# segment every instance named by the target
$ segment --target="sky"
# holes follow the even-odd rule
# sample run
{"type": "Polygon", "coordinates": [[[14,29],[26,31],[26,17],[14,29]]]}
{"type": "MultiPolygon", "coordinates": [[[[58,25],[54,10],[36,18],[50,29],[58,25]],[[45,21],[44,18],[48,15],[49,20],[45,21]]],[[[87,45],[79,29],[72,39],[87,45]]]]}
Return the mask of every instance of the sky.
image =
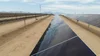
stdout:
{"type": "Polygon", "coordinates": [[[100,14],[100,0],[0,0],[0,11],[3,12],[27,12],[36,13],[43,12],[54,13],[58,13],[73,14],[100,14]],[[40,8],[41,6],[41,10],[40,8]]]}

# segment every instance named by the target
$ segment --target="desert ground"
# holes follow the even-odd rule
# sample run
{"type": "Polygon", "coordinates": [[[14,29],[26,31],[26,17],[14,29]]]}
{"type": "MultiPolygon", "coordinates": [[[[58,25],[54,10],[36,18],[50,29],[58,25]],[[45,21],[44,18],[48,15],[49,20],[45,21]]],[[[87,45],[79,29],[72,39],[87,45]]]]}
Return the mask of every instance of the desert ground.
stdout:
{"type": "Polygon", "coordinates": [[[50,17],[46,16],[41,16],[43,17],[39,17],[37,18],[38,20],[33,19],[35,18],[27,20],[25,24],[24,25],[24,21],[22,21],[11,23],[0,25],[0,56],[29,56],[32,51],[39,40],[43,34],[53,18],[53,16],[48,16],[50,17]]]}

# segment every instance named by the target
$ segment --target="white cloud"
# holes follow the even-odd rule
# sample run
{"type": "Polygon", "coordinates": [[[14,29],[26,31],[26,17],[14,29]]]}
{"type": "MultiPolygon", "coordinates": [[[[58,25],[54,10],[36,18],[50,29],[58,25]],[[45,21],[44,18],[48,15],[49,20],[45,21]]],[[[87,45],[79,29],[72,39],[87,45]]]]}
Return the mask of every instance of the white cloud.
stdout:
{"type": "MultiPolygon", "coordinates": [[[[95,0],[21,0],[21,1],[23,1],[23,2],[39,2],[40,1],[40,2],[45,2],[46,3],[46,2],[55,2],[56,3],[56,2],[61,2],[62,1],[62,2],[80,2],[80,3],[89,3],[89,2],[94,2],[95,0]]],[[[0,0],[0,1],[14,1],[14,0],[0,0]]],[[[19,1],[20,1],[20,0],[19,1]]]]}
{"type": "MultiPolygon", "coordinates": [[[[42,5],[42,11],[54,11],[58,12],[61,11],[59,12],[70,13],[77,13],[75,12],[80,13],[100,13],[99,10],[100,10],[100,6],[98,5],[90,5],[92,6],[84,5],[79,5],[81,6],[73,4],[71,5],[60,3],[63,2],[74,2],[85,3],[89,4],[87,3],[94,3],[92,2],[96,3],[94,1],[96,0],[17,0],[20,2],[21,1],[25,2],[29,2],[31,4],[37,3],[38,6],[40,2],[41,3],[46,3],[53,2],[53,4],[42,5]]],[[[0,0],[1,1],[16,1],[14,0],[0,0]]],[[[99,3],[99,2],[98,1],[98,3],[99,3]]]]}
{"type": "Polygon", "coordinates": [[[99,5],[95,5],[87,6],[89,5],[84,6],[80,6],[72,5],[58,4],[53,4],[51,5],[42,6],[44,7],[42,9],[46,11],[54,11],[59,12],[60,11],[66,13],[100,13],[99,10],[100,10],[100,6],[99,5]]]}
{"type": "Polygon", "coordinates": [[[7,2],[11,0],[9,0],[0,0],[0,2],[7,2]]]}
{"type": "Polygon", "coordinates": [[[26,2],[37,3],[41,3],[45,1],[43,0],[23,0],[21,1],[26,2]]]}
{"type": "MultiPolygon", "coordinates": [[[[19,0],[17,1],[29,2],[41,2],[41,3],[54,2],[55,3],[63,1],[61,2],[74,2],[87,3],[94,2],[96,0],[19,0]]],[[[0,0],[1,1],[5,2],[6,1],[15,1],[13,0],[0,0]]]]}
{"type": "Polygon", "coordinates": [[[33,2],[37,0],[35,0],[21,0],[24,2],[33,2]]]}
{"type": "Polygon", "coordinates": [[[75,2],[86,3],[94,2],[96,0],[44,0],[47,2],[61,2],[59,1],[66,2],[75,2]]]}
{"type": "Polygon", "coordinates": [[[23,0],[23,2],[29,2],[29,0],[23,0]]]}

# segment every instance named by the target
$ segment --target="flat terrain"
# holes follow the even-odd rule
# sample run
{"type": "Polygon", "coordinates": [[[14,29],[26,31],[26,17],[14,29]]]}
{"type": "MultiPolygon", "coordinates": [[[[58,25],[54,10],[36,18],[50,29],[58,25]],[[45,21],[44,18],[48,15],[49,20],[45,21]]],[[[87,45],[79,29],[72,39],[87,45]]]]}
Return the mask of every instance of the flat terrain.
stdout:
{"type": "Polygon", "coordinates": [[[100,28],[100,14],[72,14],[68,15],[65,15],[73,19],[76,19],[87,23],[98,27],[100,28]]]}

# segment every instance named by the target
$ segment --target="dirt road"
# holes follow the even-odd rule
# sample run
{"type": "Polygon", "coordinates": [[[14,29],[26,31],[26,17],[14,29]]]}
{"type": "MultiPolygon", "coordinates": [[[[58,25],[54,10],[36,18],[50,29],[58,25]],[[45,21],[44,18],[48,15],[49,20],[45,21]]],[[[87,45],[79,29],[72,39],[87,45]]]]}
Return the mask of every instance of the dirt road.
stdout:
{"type": "MultiPolygon", "coordinates": [[[[25,22],[24,24],[24,20],[16,21],[17,22],[8,23],[0,25],[0,36],[4,35],[8,33],[16,30],[25,26],[26,25],[28,25],[36,21],[36,19],[34,18],[29,19],[25,20],[25,22]]],[[[43,17],[38,17],[36,18],[40,20],[42,18],[48,17],[46,16],[41,16],[43,17]]]]}
{"type": "MultiPolygon", "coordinates": [[[[100,36],[96,35],[95,33],[91,32],[92,30],[91,31],[85,28],[83,28],[87,26],[82,27],[82,23],[80,26],[79,24],[81,23],[78,24],[77,22],[77,24],[74,22],[68,19],[61,16],[61,17],[65,22],[66,23],[68,24],[71,29],[75,32],[86,45],[98,56],[100,55],[100,36]]],[[[96,28],[95,28],[96,30],[98,29],[96,28]]],[[[99,28],[99,30],[100,30],[100,29],[99,28]]]]}
{"type": "MultiPolygon", "coordinates": [[[[35,22],[35,23],[29,25],[25,28],[21,28],[18,30],[12,32],[1,37],[0,38],[5,38],[5,40],[1,39],[0,40],[0,41],[4,41],[4,43],[2,43],[1,47],[0,45],[0,56],[29,56],[29,55],[33,49],[40,38],[46,29],[53,18],[53,16],[48,17],[50,18],[46,18],[44,21],[43,19],[35,22]]],[[[5,27],[6,29],[8,28],[6,27],[5,27]]],[[[15,27],[14,25],[13,27],[15,27]]]]}

